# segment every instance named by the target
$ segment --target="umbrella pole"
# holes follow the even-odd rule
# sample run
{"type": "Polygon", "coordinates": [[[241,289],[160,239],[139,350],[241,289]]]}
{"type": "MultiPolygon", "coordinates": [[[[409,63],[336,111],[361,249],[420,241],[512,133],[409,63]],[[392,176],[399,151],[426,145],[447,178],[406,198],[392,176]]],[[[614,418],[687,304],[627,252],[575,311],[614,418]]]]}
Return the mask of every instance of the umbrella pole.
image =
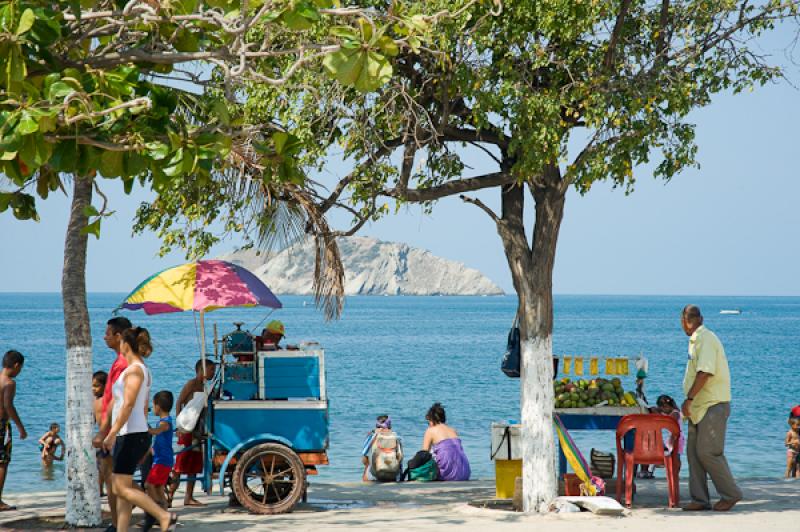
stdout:
{"type": "Polygon", "coordinates": [[[204,392],[208,393],[207,384],[205,380],[206,370],[206,343],[204,323],[204,310],[200,310],[200,332],[201,336],[200,340],[201,348],[201,355],[203,378],[204,388],[204,392]]]}

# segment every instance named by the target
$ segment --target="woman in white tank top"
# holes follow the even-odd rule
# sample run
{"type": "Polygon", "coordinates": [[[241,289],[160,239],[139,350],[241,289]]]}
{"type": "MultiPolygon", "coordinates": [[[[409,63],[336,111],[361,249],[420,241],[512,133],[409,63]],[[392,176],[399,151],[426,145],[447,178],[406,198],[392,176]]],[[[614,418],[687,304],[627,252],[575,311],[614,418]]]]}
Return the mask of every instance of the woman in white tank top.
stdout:
{"type": "Polygon", "coordinates": [[[138,506],[155,518],[162,530],[174,530],[177,522],[177,516],[164,510],[146,494],[133,486],[133,474],[138,464],[150,449],[150,435],[148,431],[147,410],[152,380],[150,372],[143,361],[153,352],[148,331],[142,328],[129,328],[122,333],[121,353],[129,364],[113,385],[112,427],[103,442],[103,447],[112,453],[113,461],[112,484],[113,491],[117,498],[117,524],[116,529],[120,532],[127,532],[133,507],[138,506]]]}

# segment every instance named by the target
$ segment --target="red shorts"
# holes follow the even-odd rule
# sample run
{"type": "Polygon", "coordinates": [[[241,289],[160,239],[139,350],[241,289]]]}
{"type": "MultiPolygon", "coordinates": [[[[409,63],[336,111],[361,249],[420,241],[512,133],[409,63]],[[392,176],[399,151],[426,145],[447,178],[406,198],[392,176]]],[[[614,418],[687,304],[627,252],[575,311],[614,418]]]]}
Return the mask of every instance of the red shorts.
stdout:
{"type": "Polygon", "coordinates": [[[162,464],[153,464],[147,477],[146,482],[148,484],[156,486],[164,486],[167,484],[172,468],[162,464]]]}
{"type": "MultiPolygon", "coordinates": [[[[188,475],[196,475],[202,473],[203,469],[203,455],[199,447],[190,451],[179,452],[175,457],[175,465],[174,470],[178,473],[188,475]]],[[[184,447],[188,447],[192,445],[192,435],[188,433],[178,433],[178,443],[184,447]]]]}

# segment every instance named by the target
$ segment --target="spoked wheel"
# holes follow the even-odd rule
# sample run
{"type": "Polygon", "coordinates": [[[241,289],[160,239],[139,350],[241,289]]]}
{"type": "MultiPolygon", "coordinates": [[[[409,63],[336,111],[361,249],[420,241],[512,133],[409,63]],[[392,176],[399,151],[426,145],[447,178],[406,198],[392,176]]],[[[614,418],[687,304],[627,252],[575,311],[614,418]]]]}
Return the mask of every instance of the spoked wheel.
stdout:
{"type": "Polygon", "coordinates": [[[266,443],[254,447],[246,451],[238,461],[232,480],[233,491],[239,502],[251,512],[262,514],[277,514],[291,511],[302,496],[305,489],[305,468],[297,454],[285,445],[274,443],[266,443]]]}

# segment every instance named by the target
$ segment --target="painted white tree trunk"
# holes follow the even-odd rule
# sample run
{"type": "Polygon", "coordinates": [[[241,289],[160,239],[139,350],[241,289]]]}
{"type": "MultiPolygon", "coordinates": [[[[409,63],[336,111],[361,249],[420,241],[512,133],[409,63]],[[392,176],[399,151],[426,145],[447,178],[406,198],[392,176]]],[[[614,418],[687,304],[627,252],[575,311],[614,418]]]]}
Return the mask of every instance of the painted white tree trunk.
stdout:
{"type": "Polygon", "coordinates": [[[93,408],[93,397],[91,389],[92,371],[92,347],[73,347],[67,349],[66,410],[66,479],[67,483],[66,514],[66,522],[74,526],[92,527],[101,525],[101,506],[99,494],[98,472],[92,440],[94,431],[93,408]]]}
{"type": "Polygon", "coordinates": [[[552,342],[551,336],[546,338],[526,338],[521,340],[521,418],[523,426],[522,439],[523,481],[523,511],[528,512],[547,513],[549,503],[557,496],[553,418],[554,392],[553,393],[552,342]]]}

